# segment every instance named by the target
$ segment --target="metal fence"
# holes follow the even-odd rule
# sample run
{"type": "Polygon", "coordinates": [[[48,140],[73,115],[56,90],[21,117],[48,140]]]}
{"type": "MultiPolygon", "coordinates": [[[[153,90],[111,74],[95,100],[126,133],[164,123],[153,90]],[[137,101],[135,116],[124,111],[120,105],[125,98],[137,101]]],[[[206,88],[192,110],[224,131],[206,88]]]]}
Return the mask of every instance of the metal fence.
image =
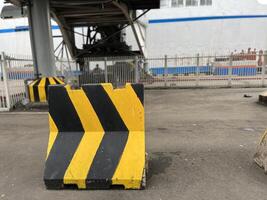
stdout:
{"type": "MultiPolygon", "coordinates": [[[[25,99],[26,95],[25,80],[34,79],[34,70],[32,58],[31,56],[23,56],[1,53],[0,60],[0,111],[7,111],[9,110],[18,103],[25,99]]],[[[76,76],[77,70],[78,72],[76,62],[72,61],[64,60],[56,60],[56,67],[57,75],[66,77],[66,79],[76,76]]]]}
{"type": "MultiPolygon", "coordinates": [[[[79,65],[75,61],[63,60],[56,60],[57,76],[64,76],[66,82],[77,82],[77,85],[92,83],[111,83],[116,87],[125,84],[126,82],[135,83],[143,83],[146,88],[167,88],[172,87],[183,88],[214,87],[266,87],[266,77],[267,55],[262,52],[258,53],[242,54],[234,54],[222,56],[202,56],[198,55],[190,57],[172,57],[152,58],[146,59],[134,56],[126,57],[117,57],[85,58],[79,61],[79,65]]],[[[34,78],[33,62],[31,56],[6,55],[2,53],[0,59],[0,111],[8,110],[25,98],[25,89],[24,80],[34,78]]]]}
{"type": "Polygon", "coordinates": [[[60,59],[56,59],[56,63],[55,61],[56,67],[56,72],[57,76],[63,76],[68,82],[69,78],[71,80],[75,77],[79,77],[77,76],[81,73],[80,72],[78,65],[75,60],[60,59]]]}
{"type": "Polygon", "coordinates": [[[1,54],[0,65],[0,73],[1,77],[0,84],[0,111],[7,111],[20,101],[25,98],[25,89],[24,80],[29,79],[34,79],[33,64],[31,57],[29,56],[6,55],[3,53],[1,54]]]}
{"type": "Polygon", "coordinates": [[[81,62],[81,66],[82,72],[79,77],[79,85],[91,83],[111,83],[116,86],[118,85],[122,85],[128,82],[132,83],[139,81],[139,73],[138,69],[139,63],[141,59],[133,56],[131,58],[130,56],[126,57],[106,57],[88,58],[84,58],[81,62]]]}
{"type": "Polygon", "coordinates": [[[166,56],[163,58],[154,58],[145,60],[144,69],[141,73],[139,82],[143,83],[147,87],[176,87],[180,88],[213,87],[265,87],[266,73],[266,66],[267,56],[264,54],[232,54],[225,56],[207,56],[181,57],[169,58],[166,56]]]}
{"type": "Polygon", "coordinates": [[[139,57],[117,57],[95,58],[88,58],[84,59],[81,75],[79,77],[79,83],[82,84],[109,82],[116,86],[128,82],[143,83],[146,88],[178,87],[179,88],[213,87],[265,87],[266,71],[266,55],[262,53],[252,54],[234,54],[223,56],[202,56],[198,55],[191,57],[168,57],[143,59],[139,57]]]}

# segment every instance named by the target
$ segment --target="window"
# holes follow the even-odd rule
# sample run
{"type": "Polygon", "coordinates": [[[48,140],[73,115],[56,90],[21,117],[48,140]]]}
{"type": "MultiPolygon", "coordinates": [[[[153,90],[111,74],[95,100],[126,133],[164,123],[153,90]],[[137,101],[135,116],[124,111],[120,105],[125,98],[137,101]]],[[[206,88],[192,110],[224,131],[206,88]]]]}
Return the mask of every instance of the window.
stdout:
{"type": "Polygon", "coordinates": [[[160,7],[163,8],[169,8],[170,7],[169,2],[170,4],[170,0],[161,0],[160,3],[160,7]]]}
{"type": "Polygon", "coordinates": [[[207,5],[212,5],[212,0],[200,0],[200,5],[204,6],[207,5]]]}
{"type": "Polygon", "coordinates": [[[212,0],[162,0],[160,1],[161,3],[161,7],[164,8],[168,8],[172,7],[172,8],[188,6],[208,6],[212,5],[212,0]]]}
{"type": "Polygon", "coordinates": [[[184,0],[172,0],[172,7],[182,7],[184,4],[184,0]]]}
{"type": "Polygon", "coordinates": [[[186,6],[198,6],[198,0],[186,0],[186,6]]]}

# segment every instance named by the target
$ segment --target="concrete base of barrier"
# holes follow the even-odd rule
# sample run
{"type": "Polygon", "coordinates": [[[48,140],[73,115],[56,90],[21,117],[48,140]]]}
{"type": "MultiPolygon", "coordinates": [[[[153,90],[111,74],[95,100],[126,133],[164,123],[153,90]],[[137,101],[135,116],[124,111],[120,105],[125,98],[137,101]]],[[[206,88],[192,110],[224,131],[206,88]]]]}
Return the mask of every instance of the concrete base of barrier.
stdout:
{"type": "Polygon", "coordinates": [[[97,85],[85,85],[80,89],[74,90],[67,86],[53,86],[49,87],[49,116],[50,132],[44,176],[44,180],[45,184],[48,189],[65,189],[69,188],[88,189],[108,189],[113,188],[136,189],[142,189],[145,185],[145,147],[144,114],[144,87],[140,84],[126,84],[125,88],[114,89],[111,84],[99,84],[97,85]]]}
{"type": "Polygon", "coordinates": [[[133,190],[144,190],[146,186],[146,169],[144,169],[143,174],[141,181],[128,180],[124,180],[121,184],[113,184],[111,180],[103,180],[105,179],[100,180],[96,179],[97,180],[90,180],[78,179],[80,180],[74,179],[70,180],[71,182],[75,182],[77,183],[67,184],[63,184],[61,183],[65,181],[61,179],[57,180],[50,180],[44,179],[46,189],[51,190],[63,190],[67,189],[88,190],[107,190],[112,189],[133,190]],[[128,183],[124,184],[123,182],[128,182],[131,181],[133,186],[129,186],[129,184],[128,183]],[[85,181],[86,185],[87,186],[81,186],[85,181]]]}
{"type": "Polygon", "coordinates": [[[34,103],[39,102],[44,103],[42,102],[47,102],[48,91],[48,87],[51,85],[65,84],[60,78],[56,77],[42,77],[44,78],[40,78],[32,80],[27,80],[26,83],[27,93],[27,97],[28,97],[30,102],[34,103]]]}

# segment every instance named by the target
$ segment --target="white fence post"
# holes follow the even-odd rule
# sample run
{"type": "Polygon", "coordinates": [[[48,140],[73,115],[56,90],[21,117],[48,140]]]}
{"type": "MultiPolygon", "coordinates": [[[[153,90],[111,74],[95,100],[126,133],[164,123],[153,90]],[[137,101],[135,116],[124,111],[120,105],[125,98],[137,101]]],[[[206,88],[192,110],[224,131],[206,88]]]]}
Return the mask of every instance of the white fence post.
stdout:
{"type": "Polygon", "coordinates": [[[167,87],[167,78],[168,72],[167,69],[168,71],[167,67],[168,61],[167,55],[165,55],[164,60],[164,87],[167,87]]]}
{"type": "Polygon", "coordinates": [[[105,83],[108,83],[108,75],[107,62],[107,57],[105,57],[104,60],[104,65],[105,79],[105,83]]]}
{"type": "Polygon", "coordinates": [[[175,67],[178,67],[178,56],[179,55],[175,54],[175,67]]]}
{"type": "Polygon", "coordinates": [[[137,56],[135,58],[135,83],[139,83],[139,60],[137,56]]]}
{"type": "Polygon", "coordinates": [[[2,67],[4,87],[5,91],[6,103],[8,111],[11,108],[10,95],[9,87],[8,82],[7,65],[6,57],[4,52],[2,52],[2,58],[3,62],[1,63],[3,63],[2,67]]]}
{"type": "Polygon", "coordinates": [[[196,76],[197,74],[196,81],[196,87],[200,86],[199,85],[200,77],[200,69],[199,64],[200,58],[199,54],[197,54],[196,63],[197,61],[196,66],[196,76]]]}
{"type": "Polygon", "coordinates": [[[266,72],[267,60],[267,51],[265,51],[263,57],[264,61],[262,67],[262,87],[265,87],[265,78],[266,74],[265,76],[266,72]]]}
{"type": "Polygon", "coordinates": [[[60,68],[61,74],[64,78],[65,75],[64,72],[63,61],[61,60],[59,60],[60,64],[60,68]]]}
{"type": "Polygon", "coordinates": [[[233,56],[231,53],[229,60],[228,76],[228,86],[231,87],[232,85],[232,72],[233,60],[233,56]]]}

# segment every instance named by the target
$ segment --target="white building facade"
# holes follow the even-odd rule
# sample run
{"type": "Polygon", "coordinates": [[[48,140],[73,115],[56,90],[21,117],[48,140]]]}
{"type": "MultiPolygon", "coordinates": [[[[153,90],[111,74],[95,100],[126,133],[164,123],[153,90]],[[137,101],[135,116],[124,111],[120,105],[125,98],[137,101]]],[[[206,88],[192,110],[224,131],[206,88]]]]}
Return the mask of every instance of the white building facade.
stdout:
{"type": "Polygon", "coordinates": [[[147,49],[149,57],[159,57],[166,54],[170,56],[179,55],[193,55],[198,53],[207,55],[222,54],[228,54],[235,51],[246,51],[248,48],[260,50],[260,49],[267,50],[267,6],[261,4],[256,0],[181,0],[162,0],[160,11],[153,10],[148,14],[147,43],[147,49]]]}
{"type": "MultiPolygon", "coordinates": [[[[235,51],[240,52],[249,48],[260,50],[267,50],[267,5],[262,5],[256,0],[161,0],[161,9],[157,10],[151,10],[142,21],[147,25],[146,32],[146,51],[148,57],[176,56],[201,54],[210,55],[228,54],[235,51]]],[[[27,18],[18,19],[0,20],[0,51],[15,54],[31,54],[31,48],[28,29],[28,23],[27,18]]],[[[137,46],[129,30],[127,30],[128,36],[127,40],[136,50],[137,46]]],[[[60,35],[60,31],[55,23],[52,23],[53,35],[60,35]]],[[[61,42],[62,38],[54,38],[55,47],[61,42]]],[[[4,5],[1,3],[0,8],[4,5]]]]}

